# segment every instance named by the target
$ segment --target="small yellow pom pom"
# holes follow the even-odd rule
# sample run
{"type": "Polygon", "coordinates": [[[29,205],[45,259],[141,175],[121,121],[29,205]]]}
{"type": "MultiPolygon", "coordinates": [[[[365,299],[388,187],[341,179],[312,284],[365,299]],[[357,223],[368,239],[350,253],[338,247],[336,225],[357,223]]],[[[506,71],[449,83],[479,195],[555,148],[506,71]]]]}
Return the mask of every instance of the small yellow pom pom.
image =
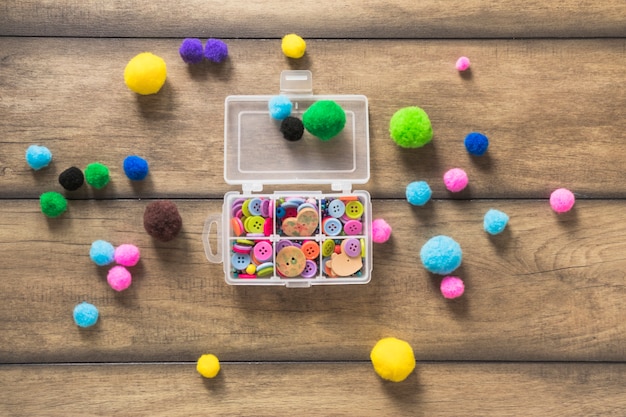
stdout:
{"type": "Polygon", "coordinates": [[[295,34],[288,34],[282,38],[282,50],[285,55],[290,58],[301,58],[305,54],[306,48],[306,42],[299,36],[295,34]]]}
{"type": "Polygon", "coordinates": [[[372,350],[370,356],[375,371],[381,378],[395,382],[400,382],[406,379],[414,369],[416,364],[414,354],[410,345],[405,341],[392,337],[379,340],[372,350]]]}
{"type": "Polygon", "coordinates": [[[220,364],[218,359],[215,355],[211,354],[204,354],[198,359],[196,369],[203,377],[208,378],[213,378],[219,373],[220,369],[220,364]]]}
{"type": "Polygon", "coordinates": [[[255,274],[256,272],[256,265],[252,263],[250,263],[246,268],[246,273],[249,274],[255,274]]]}
{"type": "Polygon", "coordinates": [[[165,82],[167,73],[165,60],[149,52],[145,52],[137,55],[129,61],[124,72],[124,80],[129,89],[139,94],[144,95],[154,94],[158,92],[165,82]]]}

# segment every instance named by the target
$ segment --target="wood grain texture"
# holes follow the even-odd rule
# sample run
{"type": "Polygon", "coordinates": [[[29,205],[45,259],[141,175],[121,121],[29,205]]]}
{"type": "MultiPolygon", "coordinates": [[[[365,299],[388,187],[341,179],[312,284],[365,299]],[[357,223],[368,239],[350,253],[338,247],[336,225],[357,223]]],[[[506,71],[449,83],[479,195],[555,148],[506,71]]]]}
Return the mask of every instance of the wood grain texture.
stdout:
{"type": "Polygon", "coordinates": [[[1,38],[0,43],[0,133],[3,151],[0,155],[0,196],[13,198],[34,197],[56,186],[58,173],[73,164],[83,168],[96,159],[112,167],[113,182],[105,190],[94,192],[87,187],[73,195],[77,198],[172,197],[221,197],[226,190],[239,188],[223,183],[224,98],[229,95],[278,94],[278,76],[281,69],[304,68],[313,70],[315,94],[365,94],[370,100],[371,181],[364,187],[375,197],[403,197],[406,184],[419,178],[429,181],[437,198],[546,198],[555,187],[570,187],[579,198],[624,197],[622,161],[626,159],[625,122],[626,89],[620,88],[626,63],[626,39],[544,40],[310,41],[310,57],[292,64],[281,55],[278,40],[230,40],[231,58],[221,66],[188,67],[178,56],[179,40],[93,39],[41,39],[1,38]],[[432,143],[418,150],[399,149],[389,138],[388,123],[396,109],[416,104],[428,111],[436,133],[432,143]],[[155,96],[138,96],[128,90],[122,80],[123,69],[132,56],[146,49],[163,56],[168,64],[169,78],[162,91],[155,96]],[[134,153],[147,157],[151,164],[151,175],[142,183],[131,184],[120,169],[124,156],[134,153]],[[32,142],[47,145],[54,154],[53,166],[35,173],[24,163],[24,151],[32,142]],[[446,192],[440,179],[444,171],[457,165],[466,169],[470,177],[470,188],[456,197],[446,192]],[[472,130],[486,133],[492,142],[486,157],[471,159],[463,146],[463,137],[472,130]],[[475,63],[468,77],[460,77],[453,64],[461,53],[470,56],[475,63]]]}
{"type": "Polygon", "coordinates": [[[309,416],[499,416],[622,416],[626,403],[621,382],[626,378],[626,364],[537,363],[533,364],[507,363],[418,363],[415,372],[399,384],[385,382],[378,378],[367,362],[355,363],[261,364],[255,363],[223,364],[220,374],[214,380],[202,380],[191,364],[114,365],[104,366],[0,366],[0,377],[5,384],[0,393],[0,411],[3,416],[63,417],[124,415],[129,417],[148,416],[184,417],[214,415],[259,416],[292,416],[297,413],[309,416]]]}
{"type": "Polygon", "coordinates": [[[496,2],[485,0],[415,1],[401,0],[344,0],[330,4],[313,0],[302,0],[285,6],[284,2],[255,0],[245,2],[209,1],[196,0],[174,3],[163,0],[142,1],[102,0],[83,1],[69,0],[57,1],[5,0],[0,7],[0,35],[25,36],[154,37],[201,37],[278,38],[295,31],[308,38],[469,38],[520,37],[600,37],[625,35],[626,4],[619,0],[605,0],[589,1],[563,0],[558,2],[505,0],[496,2]]]}

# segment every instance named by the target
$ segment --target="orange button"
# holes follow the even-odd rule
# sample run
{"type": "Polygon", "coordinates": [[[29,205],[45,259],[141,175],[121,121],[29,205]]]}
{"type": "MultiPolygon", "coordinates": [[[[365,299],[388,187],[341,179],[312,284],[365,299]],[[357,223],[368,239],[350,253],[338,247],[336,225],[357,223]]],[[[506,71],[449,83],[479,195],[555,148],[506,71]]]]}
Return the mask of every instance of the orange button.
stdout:
{"type": "Polygon", "coordinates": [[[307,259],[311,260],[315,260],[319,255],[320,251],[319,245],[314,241],[308,241],[304,243],[303,242],[301,249],[307,259]]]}

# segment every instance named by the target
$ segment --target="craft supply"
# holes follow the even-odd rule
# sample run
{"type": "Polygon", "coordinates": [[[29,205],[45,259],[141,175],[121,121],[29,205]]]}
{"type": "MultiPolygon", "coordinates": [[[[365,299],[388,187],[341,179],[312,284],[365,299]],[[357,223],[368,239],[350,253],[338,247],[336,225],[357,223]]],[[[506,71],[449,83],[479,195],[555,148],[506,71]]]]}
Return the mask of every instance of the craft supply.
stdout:
{"type": "Polygon", "coordinates": [[[300,140],[303,136],[304,132],[304,126],[302,122],[299,118],[288,116],[282,120],[280,130],[286,140],[291,141],[296,141],[300,140]]]}
{"type": "Polygon", "coordinates": [[[130,60],[126,66],[124,72],[124,79],[126,84],[129,89],[138,94],[147,95],[158,93],[165,82],[167,74],[166,63],[162,58],[149,52],[144,52],[137,55],[130,60]]]}
{"type": "Polygon", "coordinates": [[[271,117],[278,120],[282,120],[286,118],[291,114],[292,108],[292,102],[286,95],[282,95],[282,94],[271,97],[268,102],[268,106],[269,112],[271,117]]]}
{"type": "Polygon", "coordinates": [[[143,180],[147,176],[149,171],[149,167],[148,162],[144,159],[138,156],[134,155],[129,155],[124,159],[123,164],[123,168],[126,175],[130,180],[137,181],[143,180]]]}
{"type": "Polygon", "coordinates": [[[430,142],[433,136],[433,132],[430,120],[427,114],[422,108],[415,106],[411,106],[400,109],[394,113],[390,121],[389,130],[391,137],[398,146],[405,148],[416,148],[421,147],[430,142]]]}
{"type": "Polygon", "coordinates": [[[453,238],[443,235],[438,235],[428,240],[422,247],[420,252],[420,256],[423,266],[429,271],[436,274],[447,275],[459,267],[462,261],[462,250],[459,244],[453,238]]]}
{"type": "Polygon", "coordinates": [[[81,302],[74,307],[73,312],[73,318],[76,325],[80,327],[85,328],[95,325],[97,321],[99,316],[99,312],[96,306],[92,304],[85,302],[81,302]]]}
{"type": "Polygon", "coordinates": [[[472,132],[465,136],[464,144],[468,153],[476,156],[480,156],[484,155],[487,150],[489,145],[489,141],[487,137],[483,134],[478,132],[472,132]]]}
{"type": "Polygon", "coordinates": [[[217,357],[213,354],[203,354],[197,361],[196,370],[201,375],[206,378],[213,378],[219,373],[220,369],[220,363],[217,357]]]}
{"type": "Polygon", "coordinates": [[[440,289],[443,296],[448,299],[452,299],[460,297],[464,292],[464,283],[459,277],[453,276],[447,276],[442,279],[440,286],[440,289]]]}
{"type": "Polygon", "coordinates": [[[67,201],[64,196],[57,192],[49,191],[41,194],[40,199],[40,205],[42,213],[51,218],[57,217],[64,213],[67,209],[68,205],[67,201]]]}
{"type": "Polygon", "coordinates": [[[500,234],[505,228],[509,220],[509,218],[507,214],[501,211],[495,209],[491,209],[487,211],[484,217],[483,225],[485,231],[492,235],[500,234]]]}
{"type": "Polygon", "coordinates": [[[226,43],[218,39],[211,38],[207,40],[205,46],[204,55],[206,59],[216,63],[220,63],[224,61],[228,56],[228,47],[226,43]]]}
{"type": "Polygon", "coordinates": [[[120,265],[130,267],[135,266],[139,262],[140,258],[140,252],[137,246],[130,244],[123,244],[115,248],[114,256],[115,262],[120,265]]]}
{"type": "Polygon", "coordinates": [[[378,218],[372,221],[372,241],[376,243],[384,243],[388,241],[391,235],[392,231],[391,226],[382,218],[378,218]]]}
{"type": "Polygon", "coordinates": [[[104,266],[109,264],[113,262],[115,258],[115,250],[114,246],[110,243],[106,241],[102,240],[97,240],[92,242],[89,253],[91,260],[99,266],[104,266]]]}
{"type": "Polygon", "coordinates": [[[572,209],[575,203],[575,197],[573,193],[569,190],[565,188],[560,188],[555,190],[551,193],[550,200],[550,204],[553,210],[557,213],[563,213],[567,212],[572,209]]]}
{"type": "Polygon", "coordinates": [[[285,35],[282,39],[281,46],[283,54],[288,57],[296,59],[300,58],[305,54],[306,48],[306,43],[303,38],[294,33],[285,35]]]}
{"type": "Polygon", "coordinates": [[[302,117],[302,121],[305,129],[313,135],[324,141],[326,141],[338,135],[343,129],[346,123],[346,115],[344,110],[334,100],[320,100],[311,105],[304,113],[302,117]]]}
{"type": "Polygon", "coordinates": [[[469,69],[471,64],[469,58],[465,56],[462,56],[456,61],[455,66],[458,71],[465,71],[469,69]]]}
{"type": "Polygon", "coordinates": [[[468,177],[466,173],[463,169],[457,168],[453,168],[444,173],[443,179],[445,186],[449,191],[454,192],[459,192],[466,188],[468,184],[468,177]]]}
{"type": "Polygon", "coordinates": [[[188,64],[197,64],[203,61],[204,57],[204,53],[202,43],[200,39],[194,38],[185,38],[182,42],[179,48],[179,53],[183,61],[188,64]]]}
{"type": "Polygon", "coordinates": [[[122,291],[126,289],[130,286],[132,282],[132,278],[131,274],[124,266],[116,265],[110,269],[107,275],[107,281],[110,286],[116,291],[122,291]]]}
{"type": "Polygon", "coordinates": [[[87,165],[84,175],[86,182],[90,185],[97,189],[101,189],[105,187],[110,181],[110,177],[109,168],[105,165],[99,162],[95,162],[87,165]]]}
{"type": "Polygon", "coordinates": [[[160,200],[152,202],[146,206],[144,213],[144,227],[148,234],[154,238],[161,241],[166,242],[175,238],[182,228],[182,218],[175,203],[169,200],[160,200]]]}
{"type": "Polygon", "coordinates": [[[83,185],[84,181],[84,174],[79,168],[75,167],[70,167],[65,170],[59,175],[58,180],[59,184],[65,189],[69,191],[75,191],[83,185]]]}
{"type": "Polygon", "coordinates": [[[25,158],[27,163],[31,168],[35,170],[39,170],[49,165],[52,159],[52,155],[50,151],[47,147],[38,145],[30,145],[27,149],[25,154],[25,158]]]}
{"type": "Polygon", "coordinates": [[[430,187],[427,182],[423,181],[416,181],[408,184],[406,188],[406,198],[409,203],[416,206],[424,206],[430,199],[432,195],[432,191],[430,187]]]}
{"type": "Polygon", "coordinates": [[[394,382],[399,382],[403,381],[412,373],[415,368],[416,363],[413,350],[408,342],[394,337],[388,337],[379,340],[371,351],[370,358],[375,371],[381,378],[394,382]]]}

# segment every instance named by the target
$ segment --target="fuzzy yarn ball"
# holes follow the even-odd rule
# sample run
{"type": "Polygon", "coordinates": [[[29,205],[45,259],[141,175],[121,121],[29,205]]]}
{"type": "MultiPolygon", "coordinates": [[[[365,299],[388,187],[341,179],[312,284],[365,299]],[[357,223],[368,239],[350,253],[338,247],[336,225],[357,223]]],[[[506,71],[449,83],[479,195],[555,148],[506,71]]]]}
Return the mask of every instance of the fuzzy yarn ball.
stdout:
{"type": "Polygon", "coordinates": [[[420,252],[420,256],[423,266],[429,271],[436,274],[445,275],[450,273],[459,267],[462,261],[462,250],[459,244],[453,238],[443,235],[438,235],[428,240],[422,247],[420,252]]]}
{"type": "Polygon", "coordinates": [[[569,190],[565,188],[560,188],[555,190],[551,193],[550,200],[550,204],[553,210],[557,213],[563,213],[567,212],[572,209],[575,203],[575,197],[573,193],[569,190]]]}
{"type": "Polygon", "coordinates": [[[444,297],[448,299],[452,299],[460,297],[464,292],[464,282],[459,277],[453,276],[445,276],[441,282],[440,287],[441,292],[444,297]]]}
{"type": "Polygon", "coordinates": [[[204,53],[205,58],[211,61],[216,63],[220,63],[224,61],[228,56],[228,47],[226,43],[219,39],[209,38],[206,43],[204,53]]]}
{"type": "Polygon", "coordinates": [[[370,353],[370,358],[375,371],[381,378],[394,382],[400,382],[406,379],[414,370],[416,363],[413,350],[408,342],[392,337],[387,337],[378,341],[370,353]]]}
{"type": "Polygon", "coordinates": [[[449,191],[454,192],[459,192],[466,188],[468,184],[468,177],[466,173],[463,169],[458,168],[454,168],[449,170],[444,174],[443,179],[445,186],[449,191]]]}
{"type": "Polygon", "coordinates": [[[218,358],[213,354],[203,354],[197,361],[196,369],[199,374],[206,378],[213,378],[219,373],[220,369],[220,363],[218,358]]]}
{"type": "Polygon", "coordinates": [[[126,175],[129,179],[135,181],[139,181],[145,179],[149,172],[149,167],[148,162],[144,159],[138,156],[134,155],[129,155],[124,159],[123,164],[123,168],[126,175]]]}
{"type": "Polygon", "coordinates": [[[67,209],[68,203],[65,197],[59,193],[52,191],[41,194],[40,199],[40,205],[42,213],[51,218],[57,217],[64,213],[67,209]]]}
{"type": "Polygon", "coordinates": [[[202,43],[200,39],[194,38],[185,38],[182,42],[179,48],[179,53],[183,61],[188,64],[197,64],[203,61],[204,57],[204,52],[202,43]]]}
{"type": "Polygon", "coordinates": [[[84,175],[87,183],[97,189],[103,188],[109,183],[110,179],[109,168],[105,165],[98,162],[94,162],[87,165],[84,175]]]}
{"type": "Polygon", "coordinates": [[[52,153],[47,147],[38,145],[30,145],[27,149],[25,154],[25,158],[27,163],[31,168],[35,170],[39,170],[49,165],[52,159],[52,153]]]}
{"type": "Polygon", "coordinates": [[[292,33],[286,35],[282,38],[281,47],[283,54],[288,57],[296,59],[300,58],[305,54],[306,48],[306,43],[303,38],[297,35],[292,33]]]}
{"type": "Polygon", "coordinates": [[[384,243],[388,241],[391,237],[392,229],[390,225],[382,218],[379,218],[372,221],[372,241],[376,243],[384,243]]]}
{"type": "Polygon", "coordinates": [[[408,184],[406,188],[406,198],[409,203],[416,206],[422,206],[426,204],[430,199],[432,195],[432,191],[430,187],[427,182],[423,181],[416,181],[408,184]]]}
{"type": "Polygon", "coordinates": [[[509,220],[509,216],[505,213],[501,211],[494,209],[489,209],[485,215],[483,225],[485,231],[492,235],[500,234],[505,228],[509,220]]]}
{"type": "Polygon", "coordinates": [[[161,57],[148,52],[144,52],[137,55],[130,60],[126,66],[124,72],[124,80],[128,88],[134,92],[141,95],[148,95],[158,93],[165,82],[167,74],[166,63],[161,57]]]}
{"type": "Polygon", "coordinates": [[[106,241],[102,240],[97,240],[92,242],[89,253],[90,258],[95,264],[99,266],[103,266],[108,265],[114,261],[115,257],[115,250],[114,246],[110,243],[106,241]]]}
{"type": "Polygon", "coordinates": [[[69,191],[75,191],[83,185],[84,181],[84,174],[79,168],[75,167],[70,167],[65,170],[59,175],[58,180],[59,184],[65,189],[69,191]]]}
{"type": "Polygon", "coordinates": [[[161,241],[166,242],[175,238],[182,228],[182,219],[175,203],[169,200],[159,200],[148,204],[144,212],[144,227],[148,234],[154,238],[161,241]]]}
{"type": "Polygon", "coordinates": [[[140,258],[140,251],[137,246],[130,244],[123,244],[115,248],[114,255],[114,259],[116,263],[123,266],[130,267],[135,266],[139,262],[140,258]]]}
{"type": "Polygon", "coordinates": [[[429,118],[427,114],[422,108],[415,106],[403,108],[395,112],[390,121],[389,130],[391,137],[398,146],[405,148],[416,148],[421,147],[428,143],[432,140],[433,134],[432,126],[429,118]]]}
{"type": "Polygon", "coordinates": [[[296,141],[300,140],[303,136],[304,132],[304,126],[302,122],[299,118],[289,116],[281,121],[280,131],[285,139],[289,141],[296,141]]]}
{"type": "Polygon", "coordinates": [[[118,292],[126,289],[130,286],[132,282],[132,278],[131,274],[124,266],[116,265],[110,269],[107,275],[107,281],[111,288],[118,292]]]}
{"type": "Polygon", "coordinates": [[[346,123],[346,114],[339,104],[332,100],[320,100],[311,105],[304,113],[302,117],[302,121],[305,128],[308,132],[324,141],[331,139],[342,131],[346,123]]]}
{"type": "Polygon", "coordinates": [[[76,305],[73,310],[73,318],[76,325],[80,327],[85,328],[95,325],[97,321],[99,316],[99,312],[96,306],[87,302],[83,302],[76,305]]]}
{"type": "Polygon", "coordinates": [[[464,140],[464,144],[468,153],[476,156],[480,156],[484,155],[487,150],[489,145],[489,141],[487,137],[483,134],[478,132],[471,132],[466,136],[464,140]]]}
{"type": "Polygon", "coordinates": [[[287,96],[283,95],[278,95],[271,97],[268,103],[269,112],[271,117],[278,120],[283,120],[291,114],[292,108],[292,102],[287,96]]]}
{"type": "Polygon", "coordinates": [[[456,61],[455,66],[458,71],[465,71],[470,68],[471,63],[468,57],[464,56],[462,56],[456,61]]]}

